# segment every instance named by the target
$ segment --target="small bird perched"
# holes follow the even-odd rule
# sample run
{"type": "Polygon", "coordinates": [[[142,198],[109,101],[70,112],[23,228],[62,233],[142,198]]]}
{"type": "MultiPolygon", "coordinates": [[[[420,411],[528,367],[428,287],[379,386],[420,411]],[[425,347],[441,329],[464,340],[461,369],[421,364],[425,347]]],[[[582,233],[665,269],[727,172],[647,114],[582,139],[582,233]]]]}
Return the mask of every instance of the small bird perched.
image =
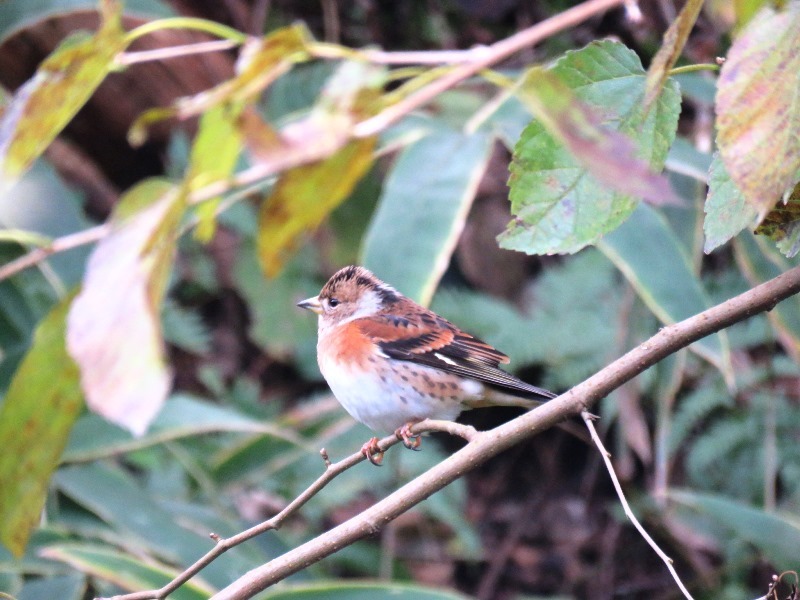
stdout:
{"type": "MultiPolygon", "coordinates": [[[[317,356],[320,370],[337,399],[353,418],[374,430],[395,432],[407,447],[417,449],[420,439],[411,435],[410,426],[427,418],[453,420],[465,409],[496,405],[532,408],[542,400],[556,397],[552,392],[528,384],[499,368],[499,364],[510,362],[507,356],[484,342],[462,331],[450,322],[406,297],[362,267],[348,266],[335,273],[324,286],[318,296],[301,301],[296,305],[319,314],[317,356]]],[[[362,447],[362,451],[373,464],[380,464],[381,454],[375,437],[362,447]]]]}

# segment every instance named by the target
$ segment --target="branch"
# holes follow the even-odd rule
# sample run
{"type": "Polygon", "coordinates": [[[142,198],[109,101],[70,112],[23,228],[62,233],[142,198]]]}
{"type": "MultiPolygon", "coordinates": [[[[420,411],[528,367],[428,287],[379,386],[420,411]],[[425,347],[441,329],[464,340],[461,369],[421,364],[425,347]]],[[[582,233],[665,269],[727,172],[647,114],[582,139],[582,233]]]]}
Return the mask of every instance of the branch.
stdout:
{"type": "Polygon", "coordinates": [[[252,570],[213,596],[211,600],[244,600],[348,545],[379,530],[384,525],[467,472],[515,444],[541,432],[568,417],[580,414],[595,402],[670,354],[704,337],[754,315],[771,309],[780,301],[800,292],[800,267],[796,267],[773,279],[693,317],[663,328],[652,337],[568,392],[513,420],[492,430],[480,433],[462,449],[363,512],[331,530],[269,562],[252,570]]]}
{"type": "MultiPolygon", "coordinates": [[[[159,600],[165,598],[189,580],[226,551],[262,533],[280,528],[284,521],[303,506],[337,476],[366,459],[364,453],[358,452],[332,464],[324,447],[320,452],[325,465],[325,472],[282,510],[271,518],[228,538],[223,538],[212,532],[208,536],[216,542],[215,546],[199,559],[162,588],[120,595],[105,599],[99,598],[95,600],[159,600]]],[[[473,427],[449,421],[427,419],[411,427],[414,434],[437,431],[443,432],[472,441],[480,434],[473,427]]],[[[385,451],[400,441],[396,435],[392,434],[379,441],[378,446],[381,451],[385,451]]]]}
{"type": "Polygon", "coordinates": [[[110,224],[103,224],[55,239],[51,243],[37,248],[5,264],[0,267],[0,281],[5,279],[29,267],[37,264],[52,255],[98,241],[107,235],[110,230],[110,224]]]}

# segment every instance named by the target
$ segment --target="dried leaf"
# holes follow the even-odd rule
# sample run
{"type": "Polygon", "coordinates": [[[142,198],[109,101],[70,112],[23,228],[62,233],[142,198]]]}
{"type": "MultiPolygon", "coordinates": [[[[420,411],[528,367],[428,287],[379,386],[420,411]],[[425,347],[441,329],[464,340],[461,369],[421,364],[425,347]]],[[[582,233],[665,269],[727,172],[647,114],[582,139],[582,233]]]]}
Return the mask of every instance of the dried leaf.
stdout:
{"type": "Polygon", "coordinates": [[[327,215],[343,201],[372,164],[375,137],[351,142],[324,161],[295,168],[283,174],[270,195],[262,205],[259,216],[258,255],[263,269],[268,276],[273,277],[279,273],[301,234],[318,227],[327,215]]]}
{"type": "Polygon", "coordinates": [[[293,168],[283,173],[272,192],[262,206],[259,217],[258,252],[262,268],[269,277],[277,274],[302,233],[316,228],[330,212],[345,199],[372,164],[375,138],[360,139],[347,143],[352,127],[357,121],[377,112],[380,106],[380,91],[385,81],[385,70],[381,67],[353,61],[347,61],[342,63],[326,85],[318,102],[307,119],[281,132],[280,143],[272,152],[266,145],[275,140],[268,129],[261,129],[259,153],[260,157],[267,157],[274,151],[277,163],[289,159],[306,161],[308,157],[327,157],[320,161],[293,168]],[[281,151],[284,157],[276,156],[281,151]]]}
{"type": "Polygon", "coordinates": [[[153,179],[142,182],[127,193],[112,216],[112,232],[97,244],[88,262],[83,289],[74,302],[68,318],[67,344],[70,353],[81,368],[81,381],[89,407],[109,420],[139,435],[143,433],[163,404],[170,387],[171,374],[166,364],[160,328],[160,308],[174,251],[177,227],[185,206],[184,198],[172,184],[163,180],[153,179]]]}
{"type": "Polygon", "coordinates": [[[653,103],[659,95],[669,75],[670,70],[678,59],[701,10],[705,0],[688,0],[674,21],[664,34],[662,45],[652,61],[647,73],[646,87],[644,105],[645,111],[649,110],[653,103]]]}
{"type": "Polygon", "coordinates": [[[772,209],[765,217],[754,233],[764,235],[777,242],[778,249],[789,258],[795,257],[800,249],[800,183],[795,188],[785,204],[781,202],[772,209]]]}
{"type": "Polygon", "coordinates": [[[800,167],[800,35],[800,1],[793,0],[780,12],[766,6],[750,21],[733,43],[720,74],[716,102],[719,149],[727,171],[749,204],[756,208],[761,220],[795,184],[800,167]]]}

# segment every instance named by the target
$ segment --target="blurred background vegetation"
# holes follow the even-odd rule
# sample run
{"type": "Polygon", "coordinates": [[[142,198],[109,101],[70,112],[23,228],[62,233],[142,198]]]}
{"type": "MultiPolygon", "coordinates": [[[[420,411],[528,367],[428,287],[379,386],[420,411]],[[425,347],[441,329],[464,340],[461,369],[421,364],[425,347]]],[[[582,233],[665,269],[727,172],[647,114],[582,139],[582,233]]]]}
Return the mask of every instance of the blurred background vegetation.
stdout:
{"type": "MultiPolygon", "coordinates": [[[[511,219],[507,182],[512,150],[532,117],[519,100],[501,97],[485,79],[472,78],[380,134],[362,178],[340,165],[341,177],[359,180],[317,228],[311,224],[273,257],[275,276],[259,250],[267,182],[223,205],[212,237],[181,234],[160,315],[174,385],[170,397],[145,434],[138,437],[81,408],[46,493],[46,511],[20,558],[0,546],[0,590],[20,600],[86,598],[160,586],[209,548],[208,531],[227,536],[278,512],[322,472],[321,447],[335,460],[354,452],[372,434],[347,416],[328,392],[315,362],[316,320],[294,305],[315,292],[339,266],[364,262],[402,291],[429,302],[434,310],[507,353],[518,376],[555,391],[566,390],[670,322],[730,297],[788,268],[794,262],[748,231],[709,255],[703,253],[703,205],[713,148],[716,73],[698,72],[676,76],[682,100],[677,136],[665,161],[671,186],[684,201],[680,206],[640,206],[627,226],[573,256],[534,256],[499,248],[497,239],[511,219]]],[[[800,544],[800,387],[798,302],[792,298],[769,315],[759,315],[662,362],[612,394],[597,407],[603,434],[635,509],[698,598],[743,598],[765,592],[772,574],[797,567],[800,544]]],[[[315,584],[304,598],[454,597],[459,593],[483,599],[566,598],[672,598],[680,595],[666,569],[624,518],[595,448],[554,429],[488,462],[375,534],[289,579],[295,585],[315,584]],[[377,587],[347,588],[351,578],[381,579],[377,587]]],[[[181,178],[190,166],[198,119],[157,122],[142,145],[128,144],[129,129],[140,114],[217,85],[234,76],[235,50],[141,63],[110,74],[37,163],[0,202],[0,264],[13,260],[35,244],[19,231],[57,238],[106,222],[125,190],[152,175],[181,178]]],[[[338,2],[132,0],[126,4],[126,29],[160,16],[195,15],[257,36],[300,21],[317,40],[392,50],[452,50],[495,42],[573,5],[563,0],[358,0],[338,2]]],[[[205,598],[238,576],[348,518],[457,449],[461,441],[435,435],[418,454],[393,448],[382,470],[365,463],[343,474],[277,531],[230,550],[170,598],[205,598]]],[[[91,247],[83,246],[55,256],[0,282],[0,393],[6,393],[42,319],[81,283],[91,247]]],[[[70,32],[98,27],[94,3],[77,0],[7,0],[0,4],[0,83],[10,95],[32,77],[38,65],[70,32]]],[[[667,0],[640,1],[641,21],[617,8],[519,53],[498,67],[508,77],[599,39],[621,40],[647,67],[682,4],[667,0]]],[[[273,83],[255,105],[261,119],[276,126],[308,116],[338,68],[331,60],[296,65],[273,83]]],[[[708,0],[678,63],[710,63],[727,52],[739,16],[732,2],[708,0]]],[[[134,42],[131,52],[208,40],[198,32],[170,28],[134,42]]],[[[513,409],[486,409],[463,415],[461,420],[484,430],[515,416],[513,409]]],[[[327,179],[314,189],[286,191],[312,200],[335,195],[327,179]]],[[[8,460],[22,464],[26,449],[1,450],[8,460]]],[[[40,361],[38,375],[45,383],[59,378],[40,361]]],[[[209,156],[224,155],[221,138],[213,138],[209,156]]],[[[236,170],[252,166],[243,154],[236,170]]]]}

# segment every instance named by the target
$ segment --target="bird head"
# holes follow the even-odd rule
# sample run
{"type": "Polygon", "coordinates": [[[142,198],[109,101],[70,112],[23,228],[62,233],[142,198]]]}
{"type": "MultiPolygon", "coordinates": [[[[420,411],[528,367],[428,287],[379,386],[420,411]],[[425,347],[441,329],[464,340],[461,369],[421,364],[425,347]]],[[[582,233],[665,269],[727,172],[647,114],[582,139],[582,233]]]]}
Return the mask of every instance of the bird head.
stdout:
{"type": "Polygon", "coordinates": [[[337,325],[358,318],[376,315],[401,298],[399,292],[379,279],[367,269],[357,266],[348,266],[337,271],[323,287],[319,295],[299,302],[297,306],[314,312],[320,316],[319,322],[320,328],[337,325]]]}

